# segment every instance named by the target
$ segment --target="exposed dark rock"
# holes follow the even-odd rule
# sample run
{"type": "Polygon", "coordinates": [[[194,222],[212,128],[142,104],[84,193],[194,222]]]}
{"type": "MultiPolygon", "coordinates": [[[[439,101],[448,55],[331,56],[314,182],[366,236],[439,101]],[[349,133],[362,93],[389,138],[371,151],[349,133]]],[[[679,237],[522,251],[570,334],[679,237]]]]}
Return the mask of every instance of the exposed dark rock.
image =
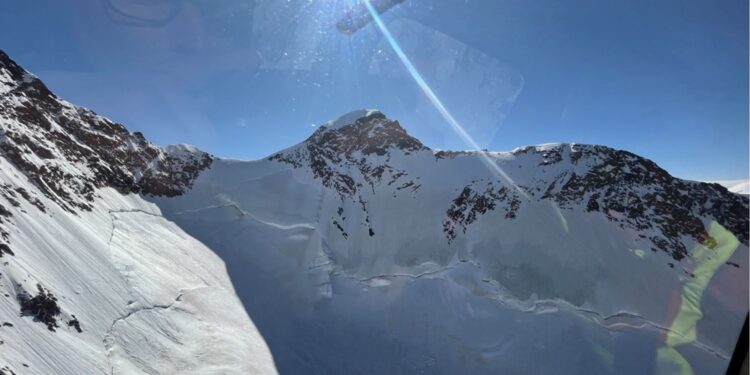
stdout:
{"type": "Polygon", "coordinates": [[[549,165],[559,163],[562,159],[562,146],[556,147],[546,148],[541,152],[542,160],[538,165],[549,165]]]}
{"type": "Polygon", "coordinates": [[[76,315],[71,315],[72,319],[68,322],[68,326],[71,327],[73,327],[78,333],[82,333],[82,330],[80,326],[80,322],[78,320],[75,316],[76,315]]]}
{"type": "Polygon", "coordinates": [[[479,182],[475,181],[471,185],[464,187],[462,191],[457,198],[455,198],[446,213],[446,217],[443,221],[443,230],[449,241],[455,239],[457,235],[456,231],[459,227],[465,233],[466,227],[474,222],[482,215],[495,209],[501,203],[507,219],[514,219],[520,207],[520,198],[516,190],[503,185],[496,187],[494,182],[488,182],[482,187],[477,186],[479,182]]]}
{"type": "Polygon", "coordinates": [[[415,185],[414,181],[408,181],[397,187],[396,190],[400,190],[405,189],[411,187],[415,185]]]}
{"type": "Polygon", "coordinates": [[[43,212],[46,212],[46,209],[42,202],[36,197],[31,196],[24,188],[18,187],[17,188],[13,189],[27,201],[38,209],[43,212]]]}
{"type": "Polygon", "coordinates": [[[7,217],[5,218],[12,216],[12,213],[2,205],[0,203],[0,216],[3,217],[7,217]]]}
{"type": "Polygon", "coordinates": [[[348,234],[346,233],[344,229],[338,222],[339,221],[334,220],[333,223],[335,227],[339,230],[344,238],[348,238],[348,234]]]}
{"type": "Polygon", "coordinates": [[[434,155],[437,160],[442,159],[452,159],[461,156],[473,155],[474,153],[470,151],[457,151],[443,150],[439,150],[434,153],[434,155]]]}
{"type": "Polygon", "coordinates": [[[16,255],[14,253],[8,245],[4,243],[0,243],[0,258],[2,258],[4,254],[7,254],[12,256],[16,255]]]}
{"type": "Polygon", "coordinates": [[[60,315],[61,311],[57,303],[57,298],[50,292],[46,290],[39,284],[37,284],[38,293],[33,298],[26,293],[19,294],[19,301],[21,305],[21,312],[22,316],[33,316],[35,321],[41,322],[46,325],[49,330],[52,331],[59,327],[57,323],[57,316],[60,315]]]}
{"type": "Polygon", "coordinates": [[[12,215],[10,211],[5,208],[1,203],[0,205],[0,240],[8,241],[9,233],[6,228],[6,226],[9,222],[9,219],[12,215]]]}

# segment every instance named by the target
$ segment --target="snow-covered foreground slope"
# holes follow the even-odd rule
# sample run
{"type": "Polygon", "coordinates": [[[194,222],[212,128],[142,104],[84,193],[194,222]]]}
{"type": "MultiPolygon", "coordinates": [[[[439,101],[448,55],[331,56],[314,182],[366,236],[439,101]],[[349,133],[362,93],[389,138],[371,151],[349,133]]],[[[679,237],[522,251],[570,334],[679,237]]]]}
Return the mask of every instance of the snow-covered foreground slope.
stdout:
{"type": "MultiPolygon", "coordinates": [[[[206,247],[160,215],[158,208],[133,195],[124,196],[112,190],[100,192],[103,196],[91,212],[73,215],[49,204],[45,214],[23,201],[17,209],[11,235],[15,256],[4,255],[1,286],[5,297],[0,300],[2,318],[0,362],[20,374],[156,373],[274,373],[273,362],[265,344],[237,299],[222,261],[206,247]],[[23,292],[37,295],[37,284],[53,294],[61,311],[53,332],[32,317],[21,314],[18,299],[23,292]],[[80,333],[68,324],[75,319],[80,325],[80,333]]],[[[4,182],[34,191],[13,175],[15,171],[0,159],[0,176],[4,182]]]]}
{"type": "Polygon", "coordinates": [[[196,179],[192,189],[180,197],[153,199],[166,215],[222,257],[240,298],[269,345],[281,373],[408,373],[621,374],[680,373],[687,363],[695,374],[723,374],[748,308],[748,200],[720,186],[674,179],[648,159],[600,146],[556,144],[522,148],[503,153],[446,152],[430,150],[378,111],[356,111],[320,127],[307,141],[261,160],[249,162],[218,159],[196,179]],[[503,178],[487,166],[487,161],[500,167],[510,178],[503,178]]]}
{"type": "Polygon", "coordinates": [[[132,192],[168,195],[180,194],[200,170],[211,162],[208,156],[187,147],[159,149],[136,134],[129,134],[123,127],[54,97],[39,80],[21,69],[0,51],[0,284],[0,373],[31,374],[91,374],[276,373],[270,352],[236,295],[223,263],[212,251],[162,216],[158,208],[132,192]]]}

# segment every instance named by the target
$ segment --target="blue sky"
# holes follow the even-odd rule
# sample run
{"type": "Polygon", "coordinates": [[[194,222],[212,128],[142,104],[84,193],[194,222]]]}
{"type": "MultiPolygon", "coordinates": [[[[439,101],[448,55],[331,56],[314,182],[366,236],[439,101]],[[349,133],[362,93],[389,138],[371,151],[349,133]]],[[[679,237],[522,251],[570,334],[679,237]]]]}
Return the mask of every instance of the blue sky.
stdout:
{"type": "MultiPolygon", "coordinates": [[[[550,0],[408,0],[382,17],[446,105],[484,148],[507,151],[518,146],[554,142],[596,143],[624,149],[649,157],[677,177],[707,180],[748,178],[748,2],[743,0],[705,1],[584,0],[573,2],[550,0]]],[[[125,124],[159,144],[190,143],[219,156],[246,159],[260,158],[305,139],[320,123],[356,108],[379,108],[430,147],[457,149],[466,148],[412,82],[372,24],[351,37],[336,32],[334,25],[351,0],[78,0],[64,1],[6,1],[0,17],[0,48],[41,78],[61,97],[125,124]]]]}

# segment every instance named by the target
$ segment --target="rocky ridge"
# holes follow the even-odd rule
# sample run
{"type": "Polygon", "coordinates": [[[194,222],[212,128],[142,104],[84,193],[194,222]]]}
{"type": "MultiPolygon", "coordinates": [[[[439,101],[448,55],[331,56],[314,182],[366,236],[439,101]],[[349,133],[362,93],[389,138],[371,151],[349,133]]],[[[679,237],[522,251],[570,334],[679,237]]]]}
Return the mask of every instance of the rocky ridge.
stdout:
{"type": "MultiPolygon", "coordinates": [[[[160,196],[176,196],[188,189],[201,171],[209,167],[213,159],[209,154],[185,145],[162,148],[148,142],[140,132],[131,133],[122,125],[111,121],[87,109],[75,106],[55,96],[42,81],[19,66],[0,50],[0,154],[8,160],[34,184],[48,198],[68,211],[90,210],[98,188],[111,187],[123,193],[137,193],[160,196]]],[[[26,200],[42,211],[46,209],[38,197],[22,188],[2,183],[0,192],[7,202],[18,208],[18,199],[26,200]]],[[[4,253],[13,253],[8,244],[8,226],[11,222],[9,210],[0,204],[0,256],[4,253]]]]}
{"type": "MultiPolygon", "coordinates": [[[[452,202],[447,202],[443,230],[449,242],[487,212],[502,209],[507,220],[513,220],[528,200],[553,202],[562,210],[581,210],[601,213],[622,228],[635,231],[638,237],[651,241],[651,250],[667,252],[677,262],[689,254],[685,239],[703,243],[708,237],[706,227],[713,220],[736,234],[741,243],[748,244],[748,197],[732,193],[718,184],[687,181],[672,176],[652,161],[629,152],[596,145],[574,144],[551,144],[518,148],[505,155],[512,158],[511,175],[515,168],[534,169],[532,178],[512,186],[500,179],[475,180],[462,187],[452,202]]],[[[407,157],[420,152],[432,153],[437,162],[459,158],[475,158],[482,152],[497,160],[500,153],[489,153],[485,151],[442,151],[432,150],[410,135],[396,121],[388,119],[380,111],[362,111],[351,113],[316,130],[313,135],[299,145],[272,155],[268,159],[288,164],[296,169],[308,168],[315,178],[344,198],[358,201],[363,210],[367,211],[367,199],[360,191],[366,184],[374,195],[377,186],[388,186],[395,197],[403,188],[415,193],[421,186],[419,171],[407,171],[392,166],[391,159],[396,154],[407,157]]]]}

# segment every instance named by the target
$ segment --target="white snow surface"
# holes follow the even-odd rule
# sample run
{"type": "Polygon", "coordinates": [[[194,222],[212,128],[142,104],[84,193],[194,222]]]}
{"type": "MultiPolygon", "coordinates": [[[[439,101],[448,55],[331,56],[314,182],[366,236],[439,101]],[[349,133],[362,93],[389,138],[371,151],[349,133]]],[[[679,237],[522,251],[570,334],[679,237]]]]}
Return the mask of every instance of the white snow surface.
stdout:
{"type": "Polygon", "coordinates": [[[19,374],[276,374],[274,362],[268,348],[238,299],[227,275],[224,263],[208,248],[161,215],[159,208],[136,195],[123,195],[110,188],[101,189],[91,211],[69,212],[47,199],[6,158],[0,158],[0,181],[15,188],[22,188],[41,199],[47,209],[45,213],[21,198],[17,208],[0,196],[0,202],[11,209],[10,242],[15,256],[4,255],[0,280],[0,318],[5,325],[0,328],[0,364],[19,374]],[[35,296],[38,283],[54,295],[62,312],[57,318],[58,328],[53,332],[30,316],[21,316],[17,296],[24,290],[35,296]],[[81,334],[68,324],[74,315],[80,323],[81,334]]]}
{"type": "Polygon", "coordinates": [[[750,194],[750,180],[744,179],[738,180],[733,180],[711,181],[721,185],[725,187],[730,191],[734,193],[747,195],[750,194]]]}

